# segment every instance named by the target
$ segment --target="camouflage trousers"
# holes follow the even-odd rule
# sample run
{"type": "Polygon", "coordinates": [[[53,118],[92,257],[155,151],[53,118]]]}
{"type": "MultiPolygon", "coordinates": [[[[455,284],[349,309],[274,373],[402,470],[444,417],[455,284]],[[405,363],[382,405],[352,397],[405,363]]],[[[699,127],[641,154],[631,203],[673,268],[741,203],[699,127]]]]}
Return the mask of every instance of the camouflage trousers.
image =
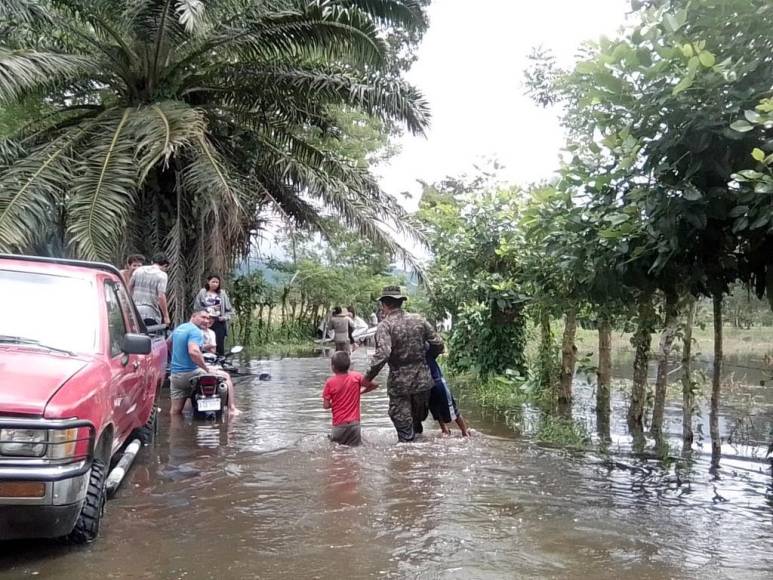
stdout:
{"type": "Polygon", "coordinates": [[[409,442],[414,441],[416,434],[422,433],[423,429],[422,422],[428,417],[429,407],[430,389],[416,393],[404,395],[389,395],[389,415],[395,427],[400,442],[409,442]]]}

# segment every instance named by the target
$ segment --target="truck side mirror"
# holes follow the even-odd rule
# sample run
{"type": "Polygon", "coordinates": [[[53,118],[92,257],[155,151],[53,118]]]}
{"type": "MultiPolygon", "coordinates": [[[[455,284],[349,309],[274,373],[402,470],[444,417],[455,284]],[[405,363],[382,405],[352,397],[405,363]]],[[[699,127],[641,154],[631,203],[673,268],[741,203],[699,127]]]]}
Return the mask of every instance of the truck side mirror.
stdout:
{"type": "Polygon", "coordinates": [[[129,355],[133,354],[140,355],[146,355],[151,353],[152,347],[151,338],[146,335],[130,333],[126,333],[123,338],[122,351],[125,354],[129,355]]]}

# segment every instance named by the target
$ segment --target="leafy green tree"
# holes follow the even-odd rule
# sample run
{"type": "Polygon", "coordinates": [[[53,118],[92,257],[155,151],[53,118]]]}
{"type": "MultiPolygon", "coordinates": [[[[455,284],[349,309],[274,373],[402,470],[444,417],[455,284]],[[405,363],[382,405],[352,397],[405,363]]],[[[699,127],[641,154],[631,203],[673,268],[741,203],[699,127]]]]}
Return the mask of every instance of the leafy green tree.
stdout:
{"type": "Polygon", "coordinates": [[[358,167],[329,143],[341,134],[341,117],[356,112],[420,133],[427,124],[427,105],[419,93],[400,79],[395,48],[385,41],[388,31],[407,31],[418,36],[427,26],[420,4],[411,0],[177,0],[5,0],[2,13],[11,22],[13,31],[5,36],[0,51],[0,107],[35,97],[52,109],[6,138],[0,145],[0,250],[27,250],[56,226],[69,253],[86,258],[112,259],[127,248],[150,252],[163,247],[173,260],[172,286],[179,318],[190,290],[208,270],[227,271],[235,257],[247,250],[250,230],[260,227],[260,211],[272,207],[296,224],[322,229],[318,207],[328,208],[361,234],[397,250],[390,236],[377,223],[377,218],[392,219],[399,229],[405,214],[395,199],[383,193],[367,170],[358,167]]]}
{"type": "MultiPolygon", "coordinates": [[[[729,126],[770,92],[773,11],[771,3],[760,0],[657,0],[633,2],[634,24],[615,40],[603,40],[587,47],[581,61],[570,72],[557,70],[548,58],[539,59],[529,81],[535,98],[563,104],[566,108],[565,121],[580,156],[599,155],[613,171],[614,203],[625,207],[637,227],[639,243],[627,249],[626,285],[640,291],[640,322],[650,319],[649,301],[657,290],[666,295],[669,324],[673,328],[673,305],[682,293],[711,296],[714,302],[716,338],[712,396],[711,432],[715,462],[719,455],[718,408],[720,392],[722,299],[732,282],[747,270],[753,254],[739,252],[739,242],[751,225],[744,211],[738,209],[738,196],[728,185],[735,170],[746,166],[755,142],[743,125],[729,126]]],[[[749,276],[758,283],[767,274],[766,265],[758,263],[749,276]]],[[[641,394],[635,389],[631,418],[638,422],[641,394]]],[[[647,332],[636,333],[642,352],[647,332]]],[[[655,431],[662,419],[656,415],[655,431]]]]}
{"type": "Polygon", "coordinates": [[[522,194],[519,190],[485,191],[490,176],[480,175],[472,179],[448,179],[434,186],[426,186],[417,215],[434,253],[434,260],[428,271],[430,296],[440,320],[449,313],[454,321],[450,339],[450,364],[458,370],[472,369],[483,375],[503,373],[509,369],[525,375],[525,323],[524,306],[526,299],[519,286],[519,251],[522,245],[519,231],[512,226],[519,221],[522,194]]]}

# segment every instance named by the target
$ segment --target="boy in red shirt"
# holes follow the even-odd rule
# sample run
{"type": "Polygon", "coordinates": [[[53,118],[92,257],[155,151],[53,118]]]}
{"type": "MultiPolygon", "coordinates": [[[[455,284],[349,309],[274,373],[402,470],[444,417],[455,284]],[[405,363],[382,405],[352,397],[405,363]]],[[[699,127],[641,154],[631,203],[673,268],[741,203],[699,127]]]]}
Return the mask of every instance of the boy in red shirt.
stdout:
{"type": "Polygon", "coordinates": [[[367,388],[363,386],[363,375],[356,372],[349,372],[350,360],[349,354],[343,351],[337,351],[331,359],[331,365],[334,375],[326,381],[322,395],[324,409],[332,409],[332,429],[329,439],[342,445],[356,446],[361,444],[360,415],[360,395],[375,389],[378,385],[374,383],[367,388]]]}

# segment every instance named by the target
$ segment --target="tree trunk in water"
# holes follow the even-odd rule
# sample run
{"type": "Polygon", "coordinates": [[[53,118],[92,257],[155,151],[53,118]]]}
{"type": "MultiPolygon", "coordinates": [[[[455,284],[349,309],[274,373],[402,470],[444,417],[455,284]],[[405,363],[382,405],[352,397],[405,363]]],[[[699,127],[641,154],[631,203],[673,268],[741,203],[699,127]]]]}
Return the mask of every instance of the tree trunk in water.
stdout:
{"type": "MultiPolygon", "coordinates": [[[[550,316],[547,310],[543,308],[540,313],[540,335],[539,358],[539,378],[540,386],[544,389],[553,389],[555,376],[554,371],[553,349],[554,345],[550,316]]],[[[557,393],[556,397],[556,401],[559,397],[557,393]]]]}
{"type": "Polygon", "coordinates": [[[677,296],[667,295],[665,309],[665,326],[660,338],[659,353],[660,357],[658,363],[656,378],[654,404],[651,433],[654,437],[658,438],[662,436],[665,406],[668,383],[668,367],[673,344],[678,328],[677,296]]]}
{"type": "Polygon", "coordinates": [[[692,361],[691,349],[692,347],[692,335],[694,322],[696,311],[696,302],[693,298],[689,303],[683,337],[682,366],[683,408],[683,450],[691,449],[693,441],[692,418],[692,411],[694,404],[694,397],[691,365],[692,361]]]}
{"type": "Polygon", "coordinates": [[[284,288],[282,293],[281,300],[281,324],[279,325],[284,325],[287,321],[287,300],[289,293],[289,288],[284,288]]]}
{"type": "Polygon", "coordinates": [[[710,415],[710,434],[712,442],[712,459],[711,463],[713,468],[719,467],[721,451],[721,442],[719,432],[719,406],[721,387],[721,377],[723,357],[722,301],[723,303],[723,298],[721,293],[715,293],[713,297],[714,341],[714,358],[712,378],[712,389],[710,415]]]}
{"type": "Polygon", "coordinates": [[[651,296],[642,296],[638,309],[638,319],[637,330],[631,340],[632,345],[635,349],[635,357],[633,365],[633,383],[630,404],[627,417],[629,427],[632,432],[641,433],[643,429],[643,418],[647,392],[648,365],[651,342],[651,328],[653,316],[653,312],[651,296]]]}
{"type": "Polygon", "coordinates": [[[596,407],[597,421],[597,430],[600,437],[605,440],[610,440],[610,398],[612,361],[611,360],[611,335],[612,331],[609,319],[603,316],[599,319],[598,334],[598,358],[596,407]]]}
{"type": "Polygon", "coordinates": [[[573,308],[566,313],[565,320],[565,325],[562,340],[562,359],[560,375],[560,384],[559,401],[569,404],[572,398],[572,385],[575,371],[576,361],[576,350],[575,339],[577,327],[577,310],[573,308]]]}

